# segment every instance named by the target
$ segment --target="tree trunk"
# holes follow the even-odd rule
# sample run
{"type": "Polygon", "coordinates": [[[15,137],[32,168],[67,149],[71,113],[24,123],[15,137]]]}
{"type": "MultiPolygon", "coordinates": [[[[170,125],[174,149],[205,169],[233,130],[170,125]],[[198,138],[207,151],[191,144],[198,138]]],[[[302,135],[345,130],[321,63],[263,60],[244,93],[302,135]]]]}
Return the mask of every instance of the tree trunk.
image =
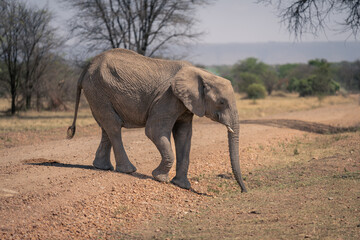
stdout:
{"type": "MultiPolygon", "coordinates": [[[[11,79],[11,98],[12,96],[11,105],[11,115],[14,115],[16,111],[16,96],[17,92],[16,89],[16,85],[15,78],[13,79],[11,79]]],[[[12,77],[11,75],[10,77],[12,77]]]]}
{"type": "Polygon", "coordinates": [[[11,115],[14,115],[16,111],[16,107],[15,103],[16,99],[16,95],[12,90],[12,95],[11,110],[11,115]]]}
{"type": "Polygon", "coordinates": [[[31,109],[31,94],[27,93],[26,100],[26,110],[27,110],[31,109]]]}

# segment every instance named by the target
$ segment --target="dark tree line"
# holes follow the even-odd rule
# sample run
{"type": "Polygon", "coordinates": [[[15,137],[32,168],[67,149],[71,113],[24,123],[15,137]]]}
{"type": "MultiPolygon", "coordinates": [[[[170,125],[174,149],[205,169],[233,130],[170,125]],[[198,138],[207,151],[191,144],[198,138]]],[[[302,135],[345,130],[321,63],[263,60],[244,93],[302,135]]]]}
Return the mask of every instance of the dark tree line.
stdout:
{"type": "Polygon", "coordinates": [[[258,90],[260,85],[265,89],[270,96],[273,90],[277,90],[293,92],[298,92],[299,96],[320,95],[329,95],[337,93],[340,89],[340,87],[349,92],[360,92],[360,60],[349,62],[345,61],[336,63],[330,63],[323,59],[317,59],[311,60],[306,64],[285,64],[272,66],[264,63],[255,58],[248,58],[230,66],[214,66],[209,69],[231,81],[236,91],[249,93],[254,90],[254,84],[258,90]]]}
{"type": "Polygon", "coordinates": [[[228,68],[225,73],[220,69],[220,73],[224,75],[224,77],[230,79],[232,82],[236,91],[242,92],[246,92],[250,85],[254,84],[258,84],[263,85],[269,95],[275,90],[277,85],[279,81],[279,77],[277,75],[275,67],[264,63],[255,58],[252,57],[238,62],[232,66],[228,68]]]}

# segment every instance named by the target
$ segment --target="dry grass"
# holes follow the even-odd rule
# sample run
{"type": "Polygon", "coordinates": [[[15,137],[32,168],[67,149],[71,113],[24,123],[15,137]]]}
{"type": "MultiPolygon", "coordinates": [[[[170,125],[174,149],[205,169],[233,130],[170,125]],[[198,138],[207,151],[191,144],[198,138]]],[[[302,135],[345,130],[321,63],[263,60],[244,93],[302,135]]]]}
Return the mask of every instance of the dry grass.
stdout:
{"type": "Polygon", "coordinates": [[[0,98],[0,111],[5,111],[10,108],[11,104],[11,102],[9,98],[0,98]]]}
{"type": "MultiPolygon", "coordinates": [[[[356,95],[347,97],[339,96],[333,96],[327,97],[320,102],[317,97],[300,98],[295,94],[290,94],[276,93],[264,99],[254,101],[247,99],[243,99],[243,95],[237,94],[237,102],[240,119],[247,119],[261,117],[284,112],[305,110],[317,108],[323,106],[356,102],[358,97],[356,95]]],[[[37,111],[18,112],[15,116],[0,115],[0,132],[27,131],[42,131],[57,128],[62,128],[71,125],[73,117],[73,111],[58,112],[46,111],[37,112],[37,111]]],[[[85,105],[79,112],[77,126],[84,126],[91,125],[96,123],[92,116],[90,109],[85,105]]],[[[10,103],[8,99],[0,99],[0,111],[3,111],[9,108],[10,103]]],[[[68,104],[68,106],[72,106],[74,104],[68,104]]]]}
{"type": "Polygon", "coordinates": [[[273,95],[268,97],[264,99],[260,99],[255,101],[250,99],[244,99],[244,95],[237,94],[237,105],[240,119],[246,119],[253,118],[262,117],[279,113],[297,111],[308,110],[331,105],[350,103],[356,103],[358,96],[356,95],[351,95],[347,97],[341,96],[330,96],[326,97],[320,101],[317,97],[313,97],[299,98],[297,94],[274,93],[273,95]]]}
{"type": "MultiPolygon", "coordinates": [[[[72,124],[74,113],[73,111],[28,111],[26,112],[19,112],[14,116],[4,115],[6,114],[0,115],[0,132],[29,131],[44,131],[57,128],[61,128],[69,126],[72,124]]],[[[92,116],[90,109],[88,107],[84,107],[79,111],[77,123],[77,126],[84,126],[91,125],[96,123],[92,116]]],[[[8,99],[0,99],[0,109],[4,110],[4,109],[8,108],[8,99]]],[[[68,104],[70,106],[74,104],[68,104]]]]}
{"type": "MultiPolygon", "coordinates": [[[[69,126],[72,124],[73,116],[74,112],[54,112],[44,111],[40,112],[32,111],[20,113],[13,117],[7,116],[2,116],[0,119],[0,132],[23,131],[31,130],[38,131],[42,131],[69,126]]],[[[78,115],[77,126],[84,126],[94,124],[96,123],[89,109],[80,111],[78,115]]]]}

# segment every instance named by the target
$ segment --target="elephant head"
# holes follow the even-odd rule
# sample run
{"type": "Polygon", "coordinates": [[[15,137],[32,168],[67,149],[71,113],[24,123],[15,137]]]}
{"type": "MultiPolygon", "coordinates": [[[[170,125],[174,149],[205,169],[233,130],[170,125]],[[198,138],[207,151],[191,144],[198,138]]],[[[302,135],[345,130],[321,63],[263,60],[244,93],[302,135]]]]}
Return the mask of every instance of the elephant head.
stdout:
{"type": "Polygon", "coordinates": [[[230,81],[198,68],[192,66],[188,66],[182,68],[175,76],[172,82],[172,89],[175,95],[181,100],[188,110],[200,117],[205,116],[226,126],[228,130],[228,141],[231,164],[234,175],[243,192],[247,191],[242,179],[239,160],[239,123],[235,97],[233,89],[230,81]]]}

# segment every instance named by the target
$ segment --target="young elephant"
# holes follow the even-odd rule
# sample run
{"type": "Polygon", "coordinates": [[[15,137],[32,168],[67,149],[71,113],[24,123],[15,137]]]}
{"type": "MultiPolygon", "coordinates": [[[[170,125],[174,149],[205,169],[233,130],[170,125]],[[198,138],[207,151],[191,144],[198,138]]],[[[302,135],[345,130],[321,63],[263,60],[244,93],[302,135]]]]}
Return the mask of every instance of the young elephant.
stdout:
{"type": "Polygon", "coordinates": [[[114,170],[110,160],[110,151],[113,146],[116,163],[116,171],[124,173],[131,173],[137,170],[135,166],[130,162],[124,149],[122,141],[121,128],[134,128],[145,127],[146,136],[153,141],[161,154],[162,159],[159,166],[151,173],[157,181],[165,182],[169,181],[168,173],[174,161],[174,155],[171,148],[170,137],[173,132],[176,150],[176,175],[170,182],[182,188],[189,189],[191,185],[187,178],[192,131],[192,121],[194,113],[200,117],[205,116],[226,126],[228,130],[228,139],[231,164],[235,177],[243,192],[247,192],[242,179],[239,162],[239,129],[238,116],[234,94],[230,81],[193,66],[187,62],[156,59],[148,58],[131,51],[122,49],[113,49],[96,56],[84,70],[78,81],[74,120],[68,131],[68,138],[72,138],[75,133],[75,127],[80,97],[82,88],[89,103],[93,116],[102,129],[102,138],[93,163],[96,168],[107,170],[114,170]]]}

